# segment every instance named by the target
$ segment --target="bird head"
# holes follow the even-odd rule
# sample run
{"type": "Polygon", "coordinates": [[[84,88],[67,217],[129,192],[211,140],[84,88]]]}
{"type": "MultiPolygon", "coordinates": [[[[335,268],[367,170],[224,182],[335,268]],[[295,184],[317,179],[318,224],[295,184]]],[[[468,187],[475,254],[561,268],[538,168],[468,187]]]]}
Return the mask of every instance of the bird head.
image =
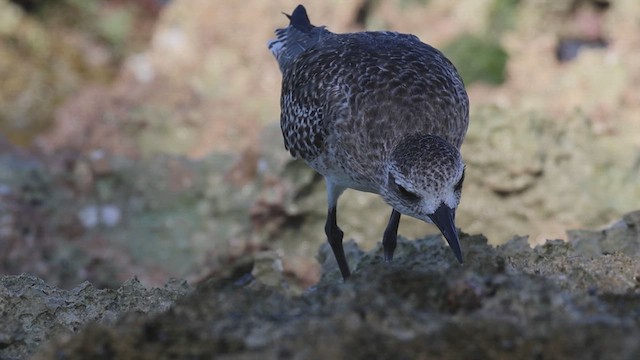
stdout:
{"type": "Polygon", "coordinates": [[[455,226],[455,212],[460,201],[465,168],[459,150],[440,137],[432,135],[417,134],[408,136],[402,139],[392,152],[387,165],[387,181],[381,190],[381,194],[384,200],[395,209],[401,213],[436,225],[444,236],[458,260],[462,263],[462,256],[457,232],[455,226]]]}

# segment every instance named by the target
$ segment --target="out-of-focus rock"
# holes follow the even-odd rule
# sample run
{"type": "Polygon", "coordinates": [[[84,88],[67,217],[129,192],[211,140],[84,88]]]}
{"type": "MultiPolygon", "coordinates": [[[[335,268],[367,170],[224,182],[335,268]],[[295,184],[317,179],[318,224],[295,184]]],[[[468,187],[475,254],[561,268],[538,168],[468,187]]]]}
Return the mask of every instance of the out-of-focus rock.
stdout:
{"type": "Polygon", "coordinates": [[[467,86],[475,82],[482,82],[495,85],[501,84],[505,80],[508,55],[504,49],[499,44],[471,35],[462,35],[454,40],[442,50],[454,64],[457,64],[457,70],[467,86]],[[466,60],[473,57],[473,61],[466,60]]]}
{"type": "MultiPolygon", "coordinates": [[[[252,0],[241,3],[215,3],[204,0],[173,0],[162,10],[148,50],[129,55],[115,83],[105,88],[88,92],[69,100],[57,113],[55,129],[41,138],[40,144],[47,150],[68,147],[83,149],[104,148],[116,153],[135,154],[163,153],[202,156],[212,151],[242,150],[254,144],[261,127],[278,119],[280,75],[276,62],[266,48],[266,42],[274,36],[274,30],[288,23],[282,12],[290,13],[298,3],[292,0],[277,3],[252,0]]],[[[466,1],[454,4],[441,0],[436,0],[428,12],[420,2],[391,1],[382,3],[370,13],[371,26],[416,33],[426,41],[439,45],[463,31],[472,31],[482,27],[485,19],[474,12],[487,13],[489,1],[466,1]]],[[[314,23],[328,26],[337,33],[356,29],[351,26],[357,3],[333,4],[320,2],[307,4],[314,23]]]]}
{"type": "Polygon", "coordinates": [[[249,210],[259,190],[259,181],[239,187],[225,180],[225,174],[232,165],[232,155],[215,154],[198,161],[168,156],[156,156],[136,161],[106,153],[83,155],[69,154],[49,157],[45,163],[8,145],[0,157],[0,271],[13,274],[29,271],[56,285],[69,288],[86,279],[101,287],[111,287],[136,274],[147,284],[161,284],[169,274],[195,278],[217,268],[229,258],[257,250],[261,247],[252,243],[249,210]]]}
{"type": "Polygon", "coordinates": [[[58,289],[31,275],[0,276],[0,345],[0,357],[8,359],[28,358],[38,346],[54,337],[69,337],[87,323],[112,324],[126,313],[155,314],[167,311],[174,303],[177,298],[191,292],[192,288],[184,281],[171,281],[162,288],[147,289],[135,278],[126,282],[117,290],[103,290],[97,289],[89,283],[85,282],[68,291],[58,289]]]}
{"type": "Polygon", "coordinates": [[[125,52],[133,50],[146,39],[155,16],[152,11],[142,11],[145,3],[88,0],[80,2],[68,1],[15,1],[1,0],[0,5],[0,75],[3,81],[0,91],[0,129],[10,141],[17,145],[28,146],[40,135],[48,131],[54,121],[56,109],[69,97],[83,91],[88,84],[101,84],[111,79],[125,52]]]}
{"type": "Polygon", "coordinates": [[[115,83],[107,89],[71,99],[58,113],[54,130],[42,139],[42,145],[48,149],[70,146],[83,149],[104,148],[117,153],[164,153],[202,156],[213,150],[241,149],[253,143],[257,131],[268,121],[273,120],[278,104],[277,94],[269,89],[279,88],[277,66],[270,69],[269,54],[264,45],[274,30],[267,21],[256,22],[254,17],[266,14],[281,16],[282,4],[255,1],[223,5],[207,1],[172,1],[163,9],[149,47],[145,52],[130,55],[115,83]]]}
{"type": "Polygon", "coordinates": [[[46,236],[48,230],[59,218],[53,219],[51,205],[55,203],[54,198],[57,194],[59,199],[63,199],[62,191],[52,190],[52,178],[41,163],[31,155],[12,146],[1,138],[0,141],[0,189],[0,273],[19,273],[28,269],[39,275],[45,275],[48,270],[44,260],[47,256],[51,255],[50,250],[52,246],[51,239],[46,236]]]}
{"type": "Polygon", "coordinates": [[[29,145],[32,139],[51,125],[55,108],[68,96],[78,90],[83,81],[96,80],[104,77],[104,70],[99,66],[93,66],[79,49],[73,45],[68,37],[61,36],[58,30],[51,31],[34,19],[24,13],[21,8],[7,0],[0,0],[0,76],[3,80],[0,89],[0,130],[12,143],[20,145],[29,145]]]}
{"type": "Polygon", "coordinates": [[[487,233],[494,240],[505,239],[519,232],[532,235],[539,241],[541,236],[547,238],[564,237],[564,231],[556,224],[562,224],[566,227],[581,225],[595,226],[634,209],[640,201],[640,189],[634,182],[640,175],[640,169],[635,165],[640,159],[640,150],[616,138],[596,134],[589,119],[579,115],[557,121],[535,113],[510,111],[487,107],[476,112],[463,147],[463,154],[468,166],[463,199],[459,212],[460,226],[466,231],[487,233]]]}
{"type": "Polygon", "coordinates": [[[515,25],[512,30],[504,34],[501,42],[509,54],[509,62],[507,80],[503,87],[491,89],[483,88],[471,89],[472,102],[497,104],[502,107],[527,111],[540,111],[553,118],[562,119],[581,113],[592,120],[598,133],[612,134],[631,146],[638,146],[638,132],[640,128],[640,120],[636,115],[640,109],[640,102],[636,101],[638,71],[636,64],[640,59],[640,54],[635,50],[640,37],[637,27],[640,16],[640,3],[632,0],[610,2],[603,20],[594,25],[578,23],[580,30],[566,28],[576,25],[572,19],[575,10],[580,4],[599,3],[595,1],[563,1],[521,2],[516,15],[515,25]],[[583,37],[590,39],[605,36],[609,44],[607,48],[590,49],[586,48],[571,63],[559,64],[556,60],[556,44],[559,38],[566,36],[577,36],[576,32],[583,33],[583,37]]]}

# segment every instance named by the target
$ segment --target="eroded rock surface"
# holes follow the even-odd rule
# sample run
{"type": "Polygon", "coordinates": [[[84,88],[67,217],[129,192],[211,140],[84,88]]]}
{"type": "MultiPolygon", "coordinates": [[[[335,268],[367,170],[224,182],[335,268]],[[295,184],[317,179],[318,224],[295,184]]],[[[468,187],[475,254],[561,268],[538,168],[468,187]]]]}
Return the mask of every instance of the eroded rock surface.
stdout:
{"type": "MultiPolygon", "coordinates": [[[[495,248],[482,236],[462,235],[466,263],[460,266],[439,236],[412,241],[400,240],[394,264],[388,265],[381,260],[381,248],[366,253],[358,250],[352,242],[347,249],[356,266],[352,279],[341,283],[327,247],[321,248],[319,259],[325,266],[322,280],[302,295],[295,295],[288,290],[285,282],[273,281],[279,274],[278,266],[271,266],[271,276],[256,271],[251,259],[228,268],[224,274],[208,279],[166,311],[170,301],[161,303],[155,314],[133,314],[115,321],[94,322],[71,337],[69,325],[64,325],[66,336],[59,337],[40,352],[35,358],[76,359],[105,356],[112,358],[203,358],[248,359],[283,358],[330,359],[493,358],[637,358],[640,353],[640,259],[640,212],[626,214],[623,220],[602,231],[571,233],[572,242],[552,241],[532,249],[522,237],[495,248]]],[[[11,294],[24,294],[27,299],[34,294],[28,283],[21,288],[12,290],[11,294]]],[[[84,298],[87,304],[104,301],[97,296],[84,298]]],[[[6,324],[20,319],[5,311],[6,324]]],[[[81,287],[69,293],[77,297],[85,290],[81,287]]],[[[77,314],[76,327],[85,321],[77,314]]],[[[89,320],[106,317],[92,313],[89,320]]]]}
{"type": "Polygon", "coordinates": [[[0,359],[15,359],[24,358],[31,354],[39,345],[55,336],[71,335],[90,322],[101,324],[112,324],[125,313],[134,312],[138,314],[155,314],[167,311],[178,297],[188,293],[192,290],[186,282],[179,280],[170,281],[164,288],[147,289],[135,278],[128,281],[116,290],[96,288],[87,281],[69,291],[56,288],[46,284],[43,280],[31,275],[0,276],[0,359]]]}

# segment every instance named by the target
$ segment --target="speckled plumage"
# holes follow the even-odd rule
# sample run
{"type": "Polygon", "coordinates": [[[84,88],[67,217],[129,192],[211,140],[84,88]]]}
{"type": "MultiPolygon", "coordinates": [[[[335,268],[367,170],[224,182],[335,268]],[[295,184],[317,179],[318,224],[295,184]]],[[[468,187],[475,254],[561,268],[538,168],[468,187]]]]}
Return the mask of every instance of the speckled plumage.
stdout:
{"type": "MultiPolygon", "coordinates": [[[[452,187],[461,181],[463,168],[459,150],[468,126],[469,116],[468,98],[462,81],[451,62],[438,50],[421,42],[416,36],[391,32],[368,32],[335,34],[323,28],[310,25],[305,8],[300,5],[292,13],[289,27],[276,30],[277,38],[269,43],[269,48],[278,61],[283,76],[281,99],[281,124],[285,147],[293,156],[304,160],[327,179],[330,209],[344,188],[349,188],[381,194],[396,210],[405,213],[395,204],[404,201],[396,186],[390,189],[390,179],[420,195],[420,200],[406,206],[415,208],[424,206],[422,198],[433,197],[431,207],[448,202],[438,192],[441,187],[452,187]]],[[[410,215],[429,221],[429,217],[408,211],[410,215]]]]}

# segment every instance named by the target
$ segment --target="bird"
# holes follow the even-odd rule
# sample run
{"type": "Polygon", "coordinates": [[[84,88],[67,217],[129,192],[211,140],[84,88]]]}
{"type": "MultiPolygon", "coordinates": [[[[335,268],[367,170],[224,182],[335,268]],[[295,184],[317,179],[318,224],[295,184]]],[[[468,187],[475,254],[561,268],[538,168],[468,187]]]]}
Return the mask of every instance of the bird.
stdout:
{"type": "Polygon", "coordinates": [[[337,205],[339,196],[347,189],[379,194],[392,209],[382,240],[384,261],[391,264],[396,246],[399,221],[402,214],[436,225],[444,236],[457,260],[462,264],[463,258],[455,222],[455,213],[460,201],[466,166],[459,151],[469,124],[469,99],[463,82],[454,65],[442,52],[422,42],[414,35],[388,31],[371,31],[335,34],[323,26],[312,26],[304,5],[298,5],[288,17],[290,25],[275,30],[276,38],[267,42],[268,49],[276,59],[282,75],[280,124],[286,148],[294,158],[300,158],[325,178],[327,195],[327,215],[325,233],[343,278],[347,280],[352,275],[342,245],[344,233],[337,224],[337,205]]]}

